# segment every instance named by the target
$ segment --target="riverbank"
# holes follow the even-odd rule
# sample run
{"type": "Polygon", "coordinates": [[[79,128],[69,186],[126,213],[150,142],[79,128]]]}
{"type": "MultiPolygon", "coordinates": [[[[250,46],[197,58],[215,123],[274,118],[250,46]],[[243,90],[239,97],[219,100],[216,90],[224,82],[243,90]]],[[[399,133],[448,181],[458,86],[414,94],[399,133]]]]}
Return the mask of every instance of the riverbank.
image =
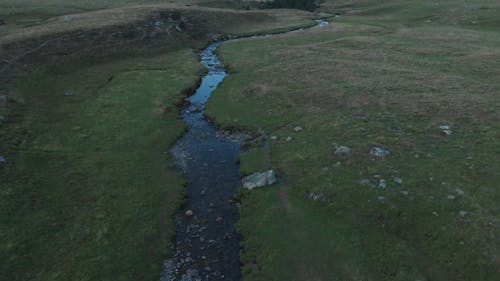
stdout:
{"type": "Polygon", "coordinates": [[[173,9],[162,7],[139,20],[118,23],[95,17],[116,14],[117,10],[71,15],[72,22],[86,23],[90,18],[104,25],[88,27],[69,24],[51,34],[49,26],[64,25],[65,17],[57,17],[24,30],[23,34],[38,34],[18,41],[2,37],[2,95],[0,135],[1,139],[0,188],[1,223],[0,244],[0,280],[66,280],[74,278],[85,280],[156,280],[160,276],[163,259],[170,254],[174,232],[173,215],[177,211],[185,193],[183,176],[174,166],[168,150],[186,129],[178,115],[178,105],[184,97],[184,90],[195,86],[203,70],[198,61],[198,49],[210,41],[214,34],[228,34],[253,30],[257,32],[303,25],[308,19],[306,13],[289,11],[242,12],[196,8],[173,9]],[[197,30],[196,24],[204,25],[197,30]]]}

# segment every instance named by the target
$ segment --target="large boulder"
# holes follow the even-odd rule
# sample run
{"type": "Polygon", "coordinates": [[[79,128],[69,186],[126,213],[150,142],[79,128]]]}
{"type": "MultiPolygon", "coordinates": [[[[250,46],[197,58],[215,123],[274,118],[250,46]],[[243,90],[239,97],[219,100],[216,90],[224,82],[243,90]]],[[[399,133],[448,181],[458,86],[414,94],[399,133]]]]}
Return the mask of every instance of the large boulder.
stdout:
{"type": "Polygon", "coordinates": [[[258,172],[243,178],[242,181],[244,188],[251,190],[258,187],[261,187],[274,184],[277,181],[276,176],[274,170],[268,170],[270,171],[262,172],[258,172]]]}

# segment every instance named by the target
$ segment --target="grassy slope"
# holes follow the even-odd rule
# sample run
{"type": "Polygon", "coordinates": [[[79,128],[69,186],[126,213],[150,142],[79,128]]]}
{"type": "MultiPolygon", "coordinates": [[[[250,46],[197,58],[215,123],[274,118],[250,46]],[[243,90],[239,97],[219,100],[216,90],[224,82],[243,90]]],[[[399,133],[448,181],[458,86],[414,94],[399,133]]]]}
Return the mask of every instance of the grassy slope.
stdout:
{"type": "Polygon", "coordinates": [[[243,243],[244,280],[499,280],[498,253],[500,226],[499,200],[500,130],[498,117],[500,82],[499,24],[491,20],[499,5],[485,1],[469,1],[469,8],[464,10],[462,2],[394,1],[381,3],[349,1],[338,3],[349,15],[334,20],[329,27],[270,38],[232,41],[223,45],[221,53],[231,73],[209,102],[208,111],[222,126],[245,127],[255,130],[263,129],[266,136],[279,135],[279,141],[270,140],[268,146],[254,148],[242,158],[242,172],[246,173],[271,167],[277,169],[282,181],[278,187],[241,193],[243,200],[240,228],[245,239],[243,243]],[[392,153],[385,159],[369,159],[368,150],[375,145],[387,147],[392,153]],[[354,149],[349,157],[334,155],[336,145],[346,145],[354,149]],[[453,131],[452,136],[444,136],[437,126],[450,123],[453,131]],[[378,187],[381,178],[387,182],[387,188],[378,187]],[[304,132],[294,132],[294,126],[303,126],[304,132]],[[461,210],[468,212],[463,219],[458,215],[461,210]],[[295,138],[290,143],[283,140],[288,136],[295,138]],[[396,183],[395,178],[402,178],[402,184],[396,183]],[[362,179],[369,180],[369,184],[361,184],[362,179]]]}
{"type": "Polygon", "coordinates": [[[196,53],[185,50],[151,58],[137,58],[80,69],[61,67],[49,67],[31,75],[19,83],[17,90],[27,97],[24,104],[18,108],[3,132],[15,148],[6,155],[9,164],[2,168],[1,220],[3,227],[1,242],[2,261],[1,276],[3,280],[67,280],[73,278],[84,280],[150,280],[155,278],[160,270],[160,258],[168,252],[167,244],[173,232],[171,217],[181,199],[183,180],[168,163],[168,147],[182,134],[184,125],[177,117],[176,103],[180,100],[183,90],[194,84],[200,71],[196,53]],[[64,96],[64,92],[71,92],[74,96],[64,96]]]}
{"type": "MultiPolygon", "coordinates": [[[[176,104],[182,96],[182,90],[193,86],[202,69],[198,62],[198,54],[189,47],[197,48],[206,42],[178,41],[165,46],[165,55],[147,54],[143,57],[115,58],[78,58],[65,60],[64,64],[44,66],[10,87],[8,94],[16,97],[17,103],[0,109],[2,117],[0,154],[7,159],[7,164],[0,164],[0,280],[155,280],[160,272],[161,259],[167,255],[173,231],[172,215],[177,208],[183,192],[183,179],[169,163],[168,147],[183,133],[184,125],[178,118],[176,104]]],[[[195,11],[192,24],[207,22],[214,32],[243,32],[286,28],[306,24],[309,15],[287,11],[256,13],[241,17],[236,11],[195,11]]],[[[90,17],[106,26],[106,19],[94,18],[98,15],[109,15],[121,18],[120,10],[109,10],[101,13],[78,14],[83,26],[90,17]]],[[[46,28],[62,18],[52,18],[47,26],[37,21],[34,34],[41,30],[46,34],[46,28]]],[[[38,3],[58,15],[64,13],[55,1],[52,5],[38,3]]],[[[149,6],[143,9],[137,6],[138,16],[156,8],[149,6]]],[[[23,29],[23,37],[31,31],[23,29]]],[[[47,15],[41,12],[38,17],[47,15]]]]}

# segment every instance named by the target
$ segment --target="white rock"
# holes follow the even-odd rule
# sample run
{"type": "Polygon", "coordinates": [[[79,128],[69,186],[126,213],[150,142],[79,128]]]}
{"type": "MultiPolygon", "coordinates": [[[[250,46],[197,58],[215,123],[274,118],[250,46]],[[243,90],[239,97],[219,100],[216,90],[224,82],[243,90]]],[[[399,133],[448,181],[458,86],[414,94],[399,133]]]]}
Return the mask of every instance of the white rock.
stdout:
{"type": "Polygon", "coordinates": [[[387,187],[386,182],[384,179],[380,179],[378,186],[380,188],[386,189],[385,188],[387,187]]]}
{"type": "Polygon", "coordinates": [[[449,200],[454,200],[456,197],[453,195],[448,195],[447,198],[449,200]]]}
{"type": "Polygon", "coordinates": [[[340,146],[336,149],[335,154],[338,155],[343,155],[348,154],[350,153],[352,149],[350,147],[344,146],[340,146]]]}
{"type": "Polygon", "coordinates": [[[289,142],[293,140],[293,138],[289,136],[286,138],[286,142],[289,142]]]}
{"type": "Polygon", "coordinates": [[[394,177],[394,182],[401,185],[403,182],[403,180],[402,179],[398,177],[394,177]]]}
{"type": "Polygon", "coordinates": [[[444,125],[440,125],[439,128],[440,129],[442,130],[443,134],[447,135],[448,136],[452,134],[452,131],[449,125],[445,124],[444,125]]]}
{"type": "Polygon", "coordinates": [[[191,210],[187,210],[185,213],[186,216],[189,217],[193,216],[193,211],[191,210]]]}
{"type": "Polygon", "coordinates": [[[295,132],[299,132],[303,130],[303,128],[299,126],[295,127],[294,130],[295,132]]]}
{"type": "Polygon", "coordinates": [[[450,130],[444,130],[442,131],[443,133],[444,134],[448,136],[452,134],[452,131],[450,130]]]}
{"type": "Polygon", "coordinates": [[[363,185],[370,185],[371,184],[369,179],[363,179],[359,182],[363,185]]]}
{"type": "Polygon", "coordinates": [[[464,195],[464,191],[460,189],[457,189],[455,190],[458,196],[463,196],[464,195]]]}
{"type": "Polygon", "coordinates": [[[460,210],[458,214],[461,218],[463,218],[469,213],[467,211],[461,210],[460,210]]]}
{"type": "Polygon", "coordinates": [[[382,147],[381,147],[375,146],[377,147],[372,147],[369,152],[370,155],[378,157],[384,157],[390,154],[390,151],[382,147]]]}
{"type": "Polygon", "coordinates": [[[450,126],[448,125],[441,125],[438,127],[442,130],[450,130],[450,126]]]}
{"type": "Polygon", "coordinates": [[[246,177],[243,178],[242,181],[244,188],[251,190],[258,187],[261,187],[269,185],[276,183],[276,176],[274,170],[270,170],[265,172],[259,173],[255,173],[246,177]]]}

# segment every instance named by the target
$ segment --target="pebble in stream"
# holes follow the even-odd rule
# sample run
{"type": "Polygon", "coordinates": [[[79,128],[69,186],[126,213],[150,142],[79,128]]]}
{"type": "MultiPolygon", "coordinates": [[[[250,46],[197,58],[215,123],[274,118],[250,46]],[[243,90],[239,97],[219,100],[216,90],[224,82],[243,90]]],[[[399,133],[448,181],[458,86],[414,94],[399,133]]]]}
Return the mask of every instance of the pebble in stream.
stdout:
{"type": "MultiPolygon", "coordinates": [[[[245,136],[241,134],[230,134],[218,132],[204,117],[204,107],[211,94],[227,74],[214,52],[220,46],[221,42],[214,42],[201,52],[201,62],[208,70],[195,94],[189,98],[190,104],[181,110],[181,115],[188,127],[188,131],[171,151],[179,167],[183,170],[187,183],[188,202],[175,218],[176,230],[176,242],[173,257],[165,261],[160,281],[207,281],[216,280],[235,281],[240,280],[239,239],[235,226],[239,217],[238,203],[232,200],[240,179],[238,160],[241,142],[245,136]]],[[[318,20],[316,26],[324,26],[326,21],[318,20]]]]}
{"type": "Polygon", "coordinates": [[[172,150],[179,167],[183,169],[187,182],[188,201],[182,212],[176,216],[175,221],[177,227],[175,251],[173,258],[165,262],[161,281],[174,280],[240,280],[239,247],[239,240],[235,225],[238,219],[238,208],[232,201],[235,189],[239,181],[239,166],[237,162],[239,154],[241,139],[238,135],[220,134],[204,117],[204,106],[211,93],[225,77],[226,73],[214,52],[219,46],[219,41],[208,46],[202,53],[201,59],[202,63],[208,70],[195,94],[189,98],[190,105],[181,110],[181,114],[189,129],[185,135],[172,150]]]}

